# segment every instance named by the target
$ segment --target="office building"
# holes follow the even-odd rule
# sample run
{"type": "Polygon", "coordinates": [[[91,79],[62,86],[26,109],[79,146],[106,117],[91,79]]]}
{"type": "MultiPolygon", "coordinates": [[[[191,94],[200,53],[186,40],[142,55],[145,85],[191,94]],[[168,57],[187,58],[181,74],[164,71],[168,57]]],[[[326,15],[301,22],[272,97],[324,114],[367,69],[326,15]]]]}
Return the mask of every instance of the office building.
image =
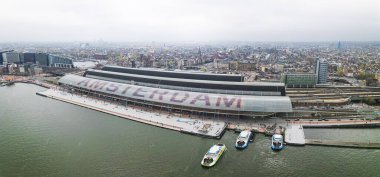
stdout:
{"type": "Polygon", "coordinates": [[[50,55],[49,53],[48,58],[48,62],[50,67],[67,68],[73,68],[73,63],[72,59],[66,57],[55,55],[50,55]]]}
{"type": "Polygon", "coordinates": [[[325,84],[327,83],[328,69],[328,64],[326,59],[318,59],[316,63],[315,72],[315,73],[317,77],[317,84],[325,84]]]}
{"type": "Polygon", "coordinates": [[[285,84],[286,87],[297,88],[306,88],[315,87],[316,83],[316,74],[310,73],[287,73],[282,75],[282,80],[285,84]]]}
{"type": "Polygon", "coordinates": [[[19,55],[23,55],[23,61],[21,62],[26,63],[35,63],[35,53],[22,53],[19,55]]]}
{"type": "Polygon", "coordinates": [[[15,63],[19,64],[21,62],[19,53],[15,52],[4,52],[6,53],[2,53],[3,61],[3,63],[15,63]]]}
{"type": "Polygon", "coordinates": [[[48,59],[48,54],[44,53],[36,53],[35,56],[36,64],[42,66],[49,66],[48,59]]]}

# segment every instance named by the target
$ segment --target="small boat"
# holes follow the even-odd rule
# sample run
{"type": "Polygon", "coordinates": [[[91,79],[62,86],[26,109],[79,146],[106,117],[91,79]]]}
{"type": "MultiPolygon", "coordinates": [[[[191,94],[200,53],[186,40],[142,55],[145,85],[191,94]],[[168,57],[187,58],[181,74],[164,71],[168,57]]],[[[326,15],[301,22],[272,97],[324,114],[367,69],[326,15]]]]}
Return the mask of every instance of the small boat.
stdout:
{"type": "Polygon", "coordinates": [[[279,134],[274,134],[272,137],[272,144],[271,146],[272,150],[277,151],[282,150],[284,146],[283,143],[283,136],[279,134]]]}
{"type": "Polygon", "coordinates": [[[224,144],[215,144],[217,145],[213,145],[204,156],[201,162],[201,165],[206,167],[210,167],[214,166],[219,159],[227,148],[226,147],[224,144]]]}
{"type": "Polygon", "coordinates": [[[252,142],[253,140],[253,134],[252,132],[248,130],[245,130],[241,132],[238,137],[235,144],[235,147],[239,149],[243,149],[247,147],[249,142],[252,142]]]}
{"type": "Polygon", "coordinates": [[[14,82],[10,82],[6,83],[6,86],[9,86],[14,85],[14,82]]]}

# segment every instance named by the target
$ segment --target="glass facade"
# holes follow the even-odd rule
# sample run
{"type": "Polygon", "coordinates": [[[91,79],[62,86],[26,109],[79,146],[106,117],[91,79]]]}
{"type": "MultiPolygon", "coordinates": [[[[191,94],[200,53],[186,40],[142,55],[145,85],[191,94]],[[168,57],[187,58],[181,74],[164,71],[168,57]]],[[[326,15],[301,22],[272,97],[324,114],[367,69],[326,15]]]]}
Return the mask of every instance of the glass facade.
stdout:
{"type": "Polygon", "coordinates": [[[285,83],[286,87],[315,87],[316,83],[316,74],[305,73],[302,73],[298,74],[284,74],[282,77],[283,82],[285,83]]]}
{"type": "Polygon", "coordinates": [[[317,84],[326,84],[327,82],[328,68],[328,64],[326,60],[324,59],[318,59],[317,62],[316,68],[315,72],[316,70],[317,80],[317,84]]]}
{"type": "Polygon", "coordinates": [[[49,66],[51,67],[68,68],[73,68],[73,64],[72,60],[66,57],[54,55],[49,55],[48,58],[49,66]]]}

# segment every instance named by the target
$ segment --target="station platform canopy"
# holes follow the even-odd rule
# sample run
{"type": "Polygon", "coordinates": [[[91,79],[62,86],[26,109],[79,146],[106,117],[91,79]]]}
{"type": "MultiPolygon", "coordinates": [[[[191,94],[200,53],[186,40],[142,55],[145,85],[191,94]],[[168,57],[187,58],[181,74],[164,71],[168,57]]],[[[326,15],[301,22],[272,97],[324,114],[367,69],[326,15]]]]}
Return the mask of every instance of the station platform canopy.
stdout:
{"type": "Polygon", "coordinates": [[[248,95],[273,96],[285,96],[285,85],[282,83],[258,82],[235,82],[213,81],[208,80],[188,79],[173,78],[163,77],[144,75],[124,73],[107,71],[90,69],[85,72],[84,76],[86,77],[110,81],[123,83],[162,88],[178,90],[193,91],[199,92],[222,93],[248,95]]]}
{"type": "Polygon", "coordinates": [[[239,95],[218,94],[210,93],[192,92],[166,89],[141,86],[102,80],[73,75],[65,75],[58,82],[61,84],[74,87],[78,87],[84,89],[113,95],[133,99],[144,100],[158,104],[162,103],[170,105],[174,105],[189,108],[196,108],[214,110],[226,110],[240,112],[238,111],[247,112],[263,112],[280,113],[292,112],[292,106],[290,98],[286,96],[261,96],[239,95]]]}
{"type": "Polygon", "coordinates": [[[170,78],[189,79],[203,80],[218,81],[239,82],[244,82],[244,76],[235,74],[219,74],[200,72],[193,72],[185,71],[187,72],[179,71],[167,71],[158,69],[144,68],[131,68],[116,66],[105,66],[101,69],[104,71],[118,72],[121,73],[133,74],[149,76],[164,77],[170,78]]]}

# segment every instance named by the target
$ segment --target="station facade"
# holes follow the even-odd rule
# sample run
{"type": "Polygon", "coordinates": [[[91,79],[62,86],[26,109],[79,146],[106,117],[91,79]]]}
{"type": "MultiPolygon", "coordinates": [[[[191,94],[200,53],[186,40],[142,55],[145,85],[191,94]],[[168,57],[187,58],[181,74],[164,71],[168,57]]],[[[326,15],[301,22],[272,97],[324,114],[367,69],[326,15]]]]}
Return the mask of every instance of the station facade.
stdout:
{"type": "Polygon", "coordinates": [[[202,76],[204,80],[196,79],[192,79],[199,77],[198,73],[193,75],[188,73],[187,78],[172,78],[169,71],[164,71],[167,77],[161,77],[146,75],[140,75],[137,73],[132,74],[123,72],[116,72],[100,70],[88,70],[83,76],[71,75],[66,75],[59,80],[59,84],[70,91],[80,92],[86,95],[93,96],[126,104],[136,104],[140,106],[146,106],[151,108],[166,109],[170,111],[192,112],[208,114],[216,114],[246,116],[266,116],[278,113],[287,113],[292,112],[292,106],[290,98],[286,96],[281,96],[281,91],[276,90],[284,86],[280,84],[252,83],[243,82],[206,80],[204,79],[215,79],[215,77],[207,78],[207,74],[202,76]],[[264,95],[262,93],[277,92],[277,95],[272,96],[264,95]],[[268,88],[277,88],[275,90],[264,90],[268,88]],[[246,87],[247,90],[238,90],[246,87]],[[257,95],[250,93],[256,92],[257,95]],[[261,92],[261,95],[257,94],[261,92]]]}

